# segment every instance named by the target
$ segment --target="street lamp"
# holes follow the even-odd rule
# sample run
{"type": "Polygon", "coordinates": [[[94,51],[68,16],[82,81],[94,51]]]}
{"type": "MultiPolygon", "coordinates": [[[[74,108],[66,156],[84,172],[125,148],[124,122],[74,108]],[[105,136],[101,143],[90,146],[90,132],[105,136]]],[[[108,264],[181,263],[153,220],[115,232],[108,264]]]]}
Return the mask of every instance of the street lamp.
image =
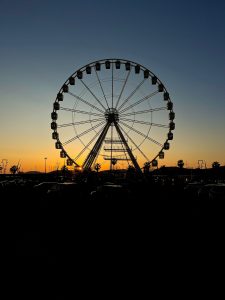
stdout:
{"type": "Polygon", "coordinates": [[[45,175],[46,173],[46,163],[47,157],[43,158],[45,159],[45,175]]]}

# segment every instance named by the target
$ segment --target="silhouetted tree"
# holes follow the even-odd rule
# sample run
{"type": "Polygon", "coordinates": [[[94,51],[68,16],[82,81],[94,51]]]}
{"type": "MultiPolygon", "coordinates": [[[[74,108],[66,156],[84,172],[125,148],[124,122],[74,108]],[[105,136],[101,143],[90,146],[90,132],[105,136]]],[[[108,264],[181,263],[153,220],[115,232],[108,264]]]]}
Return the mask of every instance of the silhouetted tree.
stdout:
{"type": "Polygon", "coordinates": [[[99,163],[95,164],[95,167],[94,167],[97,172],[101,169],[101,165],[99,163]]]}
{"type": "Polygon", "coordinates": [[[113,158],[112,160],[112,164],[113,166],[116,165],[117,161],[117,159],[113,158]]]}
{"type": "Polygon", "coordinates": [[[178,160],[177,166],[181,169],[184,167],[184,163],[183,160],[178,160]]]}
{"type": "Polygon", "coordinates": [[[212,163],[212,168],[216,169],[220,167],[220,163],[216,161],[212,163]]]}
{"type": "Polygon", "coordinates": [[[18,169],[18,166],[14,165],[10,168],[11,175],[12,173],[13,175],[17,173],[18,169]]]}

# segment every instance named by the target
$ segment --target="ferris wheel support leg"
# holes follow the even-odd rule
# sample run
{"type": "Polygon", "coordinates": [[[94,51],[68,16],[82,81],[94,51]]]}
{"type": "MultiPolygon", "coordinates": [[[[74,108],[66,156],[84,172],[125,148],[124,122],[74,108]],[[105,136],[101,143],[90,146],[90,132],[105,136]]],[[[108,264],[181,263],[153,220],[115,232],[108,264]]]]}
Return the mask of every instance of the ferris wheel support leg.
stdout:
{"type": "Polygon", "coordinates": [[[88,170],[92,165],[99,152],[99,151],[107,133],[111,123],[107,122],[106,125],[103,130],[96,142],[95,144],[88,155],[83,164],[83,169],[84,169],[88,170]]]}
{"type": "Polygon", "coordinates": [[[121,131],[119,126],[117,122],[114,122],[115,127],[122,141],[125,146],[127,151],[134,166],[136,170],[139,174],[143,174],[142,173],[141,169],[136,160],[134,156],[133,155],[133,154],[126,141],[126,140],[123,135],[122,131],[121,131]]]}

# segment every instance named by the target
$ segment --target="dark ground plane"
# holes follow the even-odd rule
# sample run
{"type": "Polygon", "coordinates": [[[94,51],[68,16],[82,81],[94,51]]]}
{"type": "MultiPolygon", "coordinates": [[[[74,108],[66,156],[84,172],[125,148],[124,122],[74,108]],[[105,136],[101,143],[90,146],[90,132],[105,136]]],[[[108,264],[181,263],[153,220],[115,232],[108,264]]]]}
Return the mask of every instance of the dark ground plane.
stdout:
{"type": "Polygon", "coordinates": [[[212,250],[216,261],[215,252],[220,252],[223,247],[224,231],[224,201],[212,201],[205,195],[200,198],[197,194],[195,189],[187,189],[183,183],[155,182],[148,180],[144,182],[133,179],[125,184],[111,183],[92,184],[85,182],[74,184],[55,184],[48,190],[40,186],[35,188],[33,182],[8,183],[1,187],[1,199],[4,241],[3,246],[6,253],[4,260],[9,271],[18,275],[25,270],[27,274],[40,273],[44,276],[54,277],[59,272],[67,274],[71,272],[83,276],[87,273],[95,278],[97,271],[101,270],[102,274],[116,270],[117,274],[143,269],[147,272],[154,270],[155,274],[159,273],[166,268],[169,276],[170,271],[180,264],[185,268],[194,261],[198,264],[204,263],[206,258],[209,265],[209,254],[212,250]]]}

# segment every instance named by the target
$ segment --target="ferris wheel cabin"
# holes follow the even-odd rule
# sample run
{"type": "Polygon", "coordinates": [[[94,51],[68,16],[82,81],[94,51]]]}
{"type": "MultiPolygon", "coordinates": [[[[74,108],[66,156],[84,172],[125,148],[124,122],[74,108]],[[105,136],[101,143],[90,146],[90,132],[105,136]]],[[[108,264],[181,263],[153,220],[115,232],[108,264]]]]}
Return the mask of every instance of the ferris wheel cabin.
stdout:
{"type": "Polygon", "coordinates": [[[164,152],[162,150],[159,154],[159,159],[164,159],[164,152]]]}
{"type": "Polygon", "coordinates": [[[69,80],[69,84],[71,85],[75,85],[75,78],[74,77],[70,77],[69,80]]]}
{"type": "Polygon", "coordinates": [[[174,120],[175,118],[175,113],[171,111],[169,114],[169,120],[174,120]]]}
{"type": "Polygon", "coordinates": [[[157,78],[158,77],[154,76],[152,78],[152,83],[154,86],[157,82],[157,78]]]}
{"type": "Polygon", "coordinates": [[[170,100],[168,103],[167,101],[167,110],[172,110],[173,108],[173,104],[170,100]]]}
{"type": "Polygon", "coordinates": [[[121,62],[118,60],[115,62],[116,69],[120,69],[121,62]]]}
{"type": "Polygon", "coordinates": [[[140,73],[140,67],[141,66],[137,65],[135,67],[135,73],[138,74],[140,73]]]}
{"type": "Polygon", "coordinates": [[[101,69],[101,64],[97,62],[95,65],[95,67],[96,71],[100,71],[101,69]]]}
{"type": "Polygon", "coordinates": [[[59,135],[58,136],[58,132],[54,131],[52,134],[52,139],[58,139],[59,135]]]}
{"type": "Polygon", "coordinates": [[[54,102],[53,107],[54,110],[59,110],[60,109],[60,105],[59,102],[54,102]]]}
{"type": "Polygon", "coordinates": [[[168,134],[168,140],[173,140],[173,134],[174,133],[170,132],[168,134]]]}
{"type": "Polygon", "coordinates": [[[78,79],[82,79],[83,78],[83,74],[82,71],[78,70],[80,71],[77,71],[77,77],[78,79]]]}
{"type": "Polygon", "coordinates": [[[110,69],[110,61],[108,59],[105,63],[105,65],[106,69],[110,69]]]}
{"type": "Polygon", "coordinates": [[[57,120],[58,116],[56,112],[52,112],[51,115],[52,120],[57,120]]]}
{"type": "Polygon", "coordinates": [[[171,145],[167,142],[164,143],[164,148],[165,150],[169,150],[170,146],[171,145]]]}
{"type": "Polygon", "coordinates": [[[63,91],[64,93],[68,93],[69,90],[68,85],[64,84],[63,87],[63,91]]]}
{"type": "Polygon", "coordinates": [[[63,94],[62,93],[58,93],[57,96],[58,101],[63,101],[63,94]]]}

